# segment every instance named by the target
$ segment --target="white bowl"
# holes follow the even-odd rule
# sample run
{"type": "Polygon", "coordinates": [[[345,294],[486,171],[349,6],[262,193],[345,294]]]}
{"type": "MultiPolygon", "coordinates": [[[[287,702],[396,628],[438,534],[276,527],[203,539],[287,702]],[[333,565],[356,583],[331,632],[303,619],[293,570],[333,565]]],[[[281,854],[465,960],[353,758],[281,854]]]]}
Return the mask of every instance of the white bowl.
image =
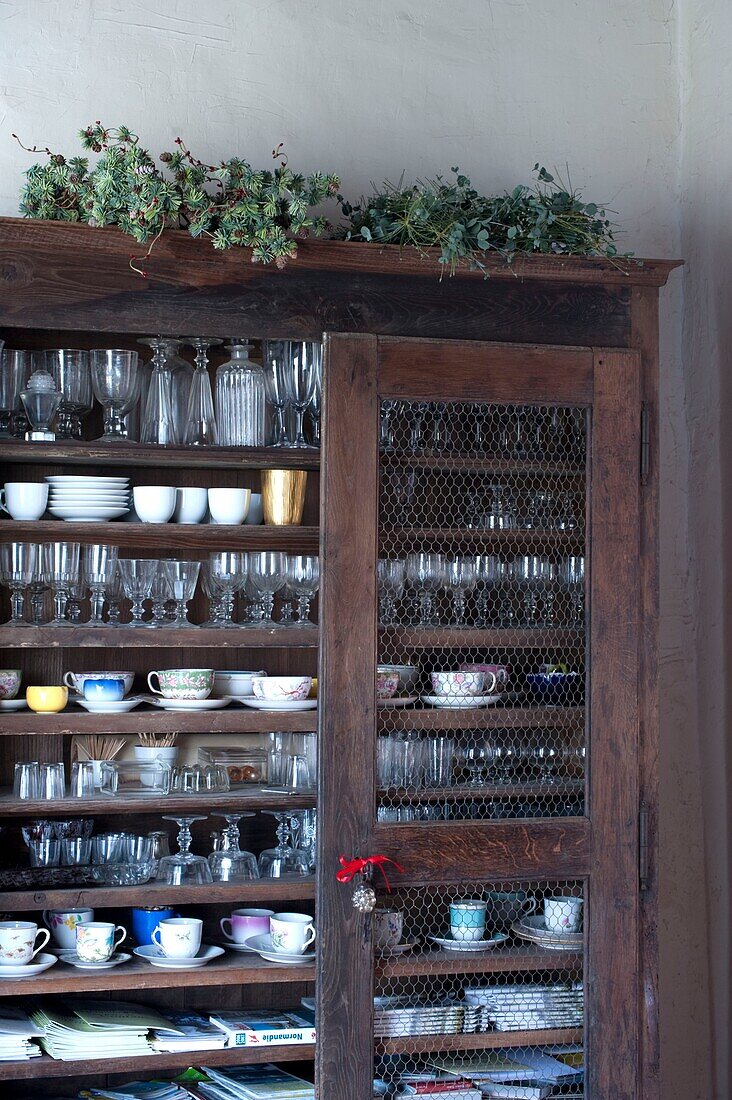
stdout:
{"type": "Polygon", "coordinates": [[[306,699],[312,686],[312,676],[255,676],[252,681],[253,694],[255,698],[270,701],[300,701],[306,699]]]}
{"type": "Polygon", "coordinates": [[[219,696],[224,695],[239,696],[253,696],[252,682],[254,677],[262,678],[268,676],[263,670],[251,672],[222,670],[214,672],[214,693],[219,696]]]}

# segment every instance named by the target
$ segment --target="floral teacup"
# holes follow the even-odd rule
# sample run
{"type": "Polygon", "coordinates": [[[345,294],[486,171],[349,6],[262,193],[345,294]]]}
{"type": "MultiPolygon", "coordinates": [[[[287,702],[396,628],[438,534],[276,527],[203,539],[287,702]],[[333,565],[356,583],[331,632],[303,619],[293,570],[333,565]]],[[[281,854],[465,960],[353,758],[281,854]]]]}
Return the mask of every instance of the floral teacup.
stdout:
{"type": "Polygon", "coordinates": [[[22,671],[14,669],[12,670],[0,670],[0,699],[12,699],[16,698],[20,687],[22,671]]]}
{"type": "Polygon", "coordinates": [[[153,931],[151,937],[152,943],[161,950],[164,955],[169,958],[194,958],[200,949],[202,933],[202,923],[201,919],[180,917],[163,919],[153,931]]]}
{"type": "Polygon", "coordinates": [[[148,684],[152,693],[171,699],[207,699],[211,693],[214,681],[214,669],[169,669],[158,671],[151,671],[148,676],[148,684]],[[153,677],[157,678],[159,687],[153,686],[153,677]]]}
{"type": "Polygon", "coordinates": [[[79,924],[92,922],[94,918],[94,910],[90,908],[78,908],[62,910],[44,910],[43,919],[59,947],[69,950],[74,950],[76,946],[76,929],[79,924]]]}
{"type": "Polygon", "coordinates": [[[92,922],[81,923],[76,926],[76,952],[80,960],[88,962],[104,962],[110,959],[119,945],[123,942],[127,935],[127,931],[123,926],[105,922],[92,922]]]}
{"type": "Polygon", "coordinates": [[[385,909],[376,909],[373,913],[373,938],[374,946],[378,949],[385,949],[395,947],[401,942],[403,931],[403,915],[401,911],[385,909]]]}
{"type": "Polygon", "coordinates": [[[26,965],[47,945],[50,935],[48,929],[39,929],[35,923],[26,921],[1,921],[0,926],[0,965],[26,965]],[[44,937],[36,947],[36,942],[39,936],[44,937]]]}

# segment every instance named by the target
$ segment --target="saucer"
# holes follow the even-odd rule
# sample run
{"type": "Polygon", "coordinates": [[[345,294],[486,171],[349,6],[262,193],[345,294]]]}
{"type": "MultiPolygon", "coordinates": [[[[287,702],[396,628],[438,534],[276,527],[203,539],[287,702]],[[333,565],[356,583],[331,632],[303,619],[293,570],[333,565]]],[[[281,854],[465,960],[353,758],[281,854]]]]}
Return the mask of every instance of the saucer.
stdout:
{"type": "Polygon", "coordinates": [[[118,701],[100,700],[89,700],[78,698],[71,700],[76,703],[91,713],[100,714],[104,714],[127,713],[144,701],[141,696],[132,696],[118,701]]]}
{"type": "Polygon", "coordinates": [[[151,698],[147,697],[146,700],[159,707],[168,711],[206,711],[225,708],[232,700],[229,695],[220,697],[211,697],[204,699],[172,699],[157,697],[151,698]]]}
{"type": "Polygon", "coordinates": [[[412,704],[418,701],[419,697],[420,696],[415,695],[411,696],[401,697],[393,697],[389,699],[382,700],[378,700],[378,706],[387,708],[400,707],[404,707],[412,704]]]}
{"type": "Polygon", "coordinates": [[[4,699],[0,700],[0,711],[13,712],[28,708],[25,698],[16,698],[14,699],[4,699]]]}
{"type": "Polygon", "coordinates": [[[432,695],[425,695],[421,697],[422,701],[428,705],[448,709],[469,709],[481,707],[497,703],[505,697],[501,693],[492,695],[482,695],[459,697],[432,695]]]}
{"type": "Polygon", "coordinates": [[[227,950],[231,950],[235,952],[247,954],[256,954],[258,953],[254,948],[247,945],[247,943],[237,943],[226,940],[221,942],[222,946],[227,950]]]}
{"type": "Polygon", "coordinates": [[[87,961],[80,958],[75,951],[60,951],[58,956],[61,961],[76,968],[86,970],[100,970],[113,968],[123,963],[128,962],[131,958],[130,954],[123,952],[115,952],[108,960],[98,961],[87,961]]]}
{"type": "Polygon", "coordinates": [[[380,948],[375,948],[375,954],[381,958],[386,958],[395,957],[412,950],[417,946],[417,941],[407,941],[396,945],[380,948]]]}
{"type": "Polygon", "coordinates": [[[33,961],[27,964],[0,964],[0,979],[12,980],[26,978],[35,976],[43,972],[56,964],[57,960],[56,956],[45,952],[40,952],[33,961]]]}
{"type": "Polygon", "coordinates": [[[492,949],[504,943],[510,938],[508,934],[498,933],[489,938],[477,941],[456,940],[450,936],[446,937],[430,936],[431,940],[443,949],[458,952],[479,952],[492,949]]]}
{"type": "Polygon", "coordinates": [[[258,954],[267,961],[289,965],[300,965],[314,961],[317,955],[314,951],[301,954],[278,952],[273,949],[271,934],[249,937],[246,942],[258,954]]]}
{"type": "Polygon", "coordinates": [[[202,944],[196,956],[189,958],[170,958],[164,955],[161,949],[155,945],[151,944],[133,948],[134,955],[159,968],[168,969],[198,969],[224,954],[224,948],[218,946],[202,944]]]}
{"type": "Polygon", "coordinates": [[[303,711],[316,709],[318,705],[318,699],[290,700],[282,700],[278,701],[257,699],[253,697],[243,697],[238,700],[244,705],[259,710],[282,711],[303,711]]]}

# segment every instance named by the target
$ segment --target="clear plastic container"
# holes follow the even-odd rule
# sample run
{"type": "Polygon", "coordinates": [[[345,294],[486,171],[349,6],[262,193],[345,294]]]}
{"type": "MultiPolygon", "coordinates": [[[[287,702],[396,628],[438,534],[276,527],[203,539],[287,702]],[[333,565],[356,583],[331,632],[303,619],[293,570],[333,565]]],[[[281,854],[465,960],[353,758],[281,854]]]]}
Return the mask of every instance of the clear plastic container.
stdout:
{"type": "Polygon", "coordinates": [[[265,443],[265,379],[262,367],[250,361],[248,355],[251,346],[241,341],[227,346],[232,357],[217,368],[215,384],[216,416],[219,444],[225,446],[243,446],[262,447],[265,443]]]}

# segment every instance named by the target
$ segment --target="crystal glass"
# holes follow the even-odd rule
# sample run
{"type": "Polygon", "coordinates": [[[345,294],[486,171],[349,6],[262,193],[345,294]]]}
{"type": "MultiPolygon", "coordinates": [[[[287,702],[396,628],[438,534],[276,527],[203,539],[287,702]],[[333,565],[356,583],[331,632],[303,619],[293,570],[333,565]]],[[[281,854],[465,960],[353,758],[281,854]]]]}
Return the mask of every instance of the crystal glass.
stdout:
{"type": "Polygon", "coordinates": [[[406,578],[406,562],[402,559],[379,559],[377,566],[379,597],[380,621],[382,625],[394,624],[396,618],[396,603],[402,596],[406,578]]]}
{"type": "Polygon", "coordinates": [[[190,393],[194,372],[193,366],[179,354],[179,349],[184,341],[171,337],[164,337],[164,349],[166,360],[166,365],[172,377],[173,414],[176,438],[180,441],[184,439],[190,393]]]}
{"type": "Polygon", "coordinates": [[[56,436],[51,427],[64,396],[57,388],[56,383],[51,374],[44,369],[36,369],[29,378],[25,389],[21,390],[20,396],[30,427],[24,438],[31,441],[54,441],[56,436]]]}
{"type": "Polygon", "coordinates": [[[37,800],[39,796],[40,784],[38,761],[14,763],[13,797],[21,800],[37,800]]]}
{"type": "Polygon", "coordinates": [[[528,505],[523,526],[530,530],[549,530],[555,526],[556,501],[553,493],[541,490],[529,494],[528,505]]]}
{"type": "Polygon", "coordinates": [[[304,436],[303,427],[304,414],[312,399],[316,384],[321,375],[321,368],[322,345],[318,342],[300,342],[290,341],[289,346],[289,365],[285,372],[285,393],[296,414],[296,431],[295,440],[289,445],[294,448],[305,448],[309,446],[304,436]]]}
{"type": "Polygon", "coordinates": [[[265,421],[266,391],[264,369],[249,360],[250,345],[245,342],[233,342],[228,348],[231,358],[217,368],[215,381],[216,399],[216,417],[220,445],[239,446],[263,447],[265,443],[265,421]]]}
{"type": "Polygon", "coordinates": [[[400,407],[400,402],[388,399],[382,399],[380,413],[380,424],[379,428],[380,450],[387,451],[394,449],[395,443],[393,425],[393,419],[400,407]]]}
{"type": "Polygon", "coordinates": [[[166,569],[168,562],[159,559],[156,563],[155,574],[151,589],[152,615],[148,625],[153,628],[160,628],[168,625],[167,606],[171,599],[171,590],[166,569]]]}
{"type": "Polygon", "coordinates": [[[82,622],[83,616],[83,611],[82,604],[87,598],[89,590],[87,585],[83,578],[76,584],[71,585],[69,588],[65,611],[65,617],[71,624],[78,624],[82,622]]]}
{"type": "Polygon", "coordinates": [[[279,593],[280,601],[280,615],[279,620],[281,624],[289,626],[295,625],[295,620],[293,608],[293,603],[297,595],[290,578],[290,565],[289,558],[286,558],[285,577],[284,583],[279,593]]]}
{"type": "Polygon", "coordinates": [[[424,430],[425,420],[429,407],[429,403],[425,402],[414,402],[409,405],[411,416],[409,450],[413,453],[421,452],[424,448],[423,434],[424,430]]]}
{"type": "Polygon", "coordinates": [[[585,619],[585,560],[583,555],[570,555],[564,559],[561,565],[561,580],[569,596],[568,620],[569,626],[583,626],[585,619]]]}
{"type": "Polygon", "coordinates": [[[311,400],[308,409],[310,416],[312,442],[313,446],[320,447],[320,421],[322,389],[322,345],[321,347],[321,354],[318,360],[317,369],[317,374],[311,400]]]}
{"type": "Polygon", "coordinates": [[[93,404],[93,395],[89,352],[81,349],[56,349],[45,352],[45,369],[50,372],[63,396],[58,415],[57,432],[61,438],[82,439],[82,417],[90,412],[93,404]]]}
{"type": "Polygon", "coordinates": [[[435,454],[451,452],[454,447],[454,441],[452,419],[450,410],[444,403],[438,403],[433,406],[432,426],[430,436],[430,448],[435,454]]]}
{"type": "Polygon", "coordinates": [[[519,588],[523,605],[523,625],[534,627],[541,624],[541,593],[544,576],[544,560],[541,555],[531,554],[518,555],[515,560],[513,568],[514,579],[519,588]]]}
{"type": "Polygon", "coordinates": [[[29,860],[31,868],[36,868],[59,867],[61,842],[57,840],[40,839],[42,840],[33,840],[29,845],[29,860]]]}
{"type": "Polygon", "coordinates": [[[266,396],[275,411],[275,427],[272,445],[276,447],[289,446],[284,411],[288,402],[286,386],[286,375],[290,360],[290,341],[266,341],[264,345],[266,396]]]}
{"type": "Polygon", "coordinates": [[[259,625],[266,627],[272,627],[278,625],[273,620],[274,596],[284,585],[284,573],[286,562],[286,555],[280,552],[264,551],[249,554],[249,577],[255,589],[261,597],[263,610],[263,617],[259,625]]]}
{"type": "Polygon", "coordinates": [[[212,816],[225,818],[226,826],[223,832],[222,847],[209,855],[208,862],[213,880],[225,882],[242,882],[260,878],[256,857],[250,852],[241,850],[240,846],[239,821],[244,818],[255,816],[252,812],[240,812],[238,813],[217,813],[212,816]]]}
{"type": "Polygon", "coordinates": [[[290,834],[288,822],[290,815],[290,811],[277,811],[265,810],[264,813],[275,818],[277,822],[277,845],[273,848],[264,850],[259,857],[259,872],[261,878],[278,878],[288,874],[308,875],[310,872],[307,854],[292,847],[288,842],[290,834]]]}
{"type": "Polygon", "coordinates": [[[31,625],[24,622],[23,613],[25,592],[39,571],[39,548],[36,544],[12,542],[0,545],[0,577],[11,593],[11,618],[8,625],[19,626],[31,625]]]}
{"type": "Polygon", "coordinates": [[[311,601],[319,589],[319,558],[315,555],[294,555],[286,558],[286,571],[287,583],[298,599],[297,614],[297,622],[290,625],[300,627],[309,627],[313,625],[309,619],[311,601]]]}
{"type": "Polygon", "coordinates": [[[222,602],[222,615],[220,621],[210,624],[222,628],[234,628],[238,625],[233,620],[235,595],[244,585],[247,574],[249,555],[241,552],[217,551],[210,554],[208,562],[210,576],[221,592],[222,602]]]}
{"type": "Polygon", "coordinates": [[[119,559],[118,564],[118,570],[122,583],[125,596],[132,601],[132,620],[128,626],[135,627],[149,627],[149,623],[143,621],[144,601],[150,598],[157,565],[157,560],[139,559],[119,559]]]}
{"type": "MultiPolygon", "coordinates": [[[[224,590],[217,577],[213,574],[210,561],[201,562],[200,572],[202,587],[205,595],[209,602],[209,618],[202,626],[207,627],[221,627],[224,623],[224,615],[223,604],[224,590]]],[[[153,604],[153,616],[155,613],[155,604],[153,604]]]]}
{"type": "Polygon", "coordinates": [[[482,554],[475,557],[476,571],[476,625],[483,627],[490,626],[497,620],[496,609],[496,591],[500,578],[500,564],[496,555],[482,554]]]}
{"type": "Polygon", "coordinates": [[[79,838],[73,839],[65,839],[61,842],[61,864],[64,866],[82,866],[89,865],[91,861],[91,854],[92,844],[91,839],[79,838]]]}
{"type": "Polygon", "coordinates": [[[175,616],[171,624],[176,627],[195,627],[188,618],[187,611],[187,605],[193,599],[199,574],[200,566],[199,561],[166,561],[163,566],[171,598],[176,601],[175,616]]]}
{"type": "Polygon", "coordinates": [[[91,593],[91,612],[88,626],[104,626],[103,615],[103,607],[106,593],[109,585],[116,572],[118,556],[118,547],[100,544],[91,544],[84,547],[83,554],[83,575],[91,593]]]}
{"type": "Polygon", "coordinates": [[[0,437],[7,437],[16,434],[17,427],[15,422],[22,408],[20,394],[25,387],[33,366],[32,352],[28,351],[3,348],[4,341],[0,341],[0,437]]]}
{"type": "Polygon", "coordinates": [[[125,833],[104,833],[92,836],[92,863],[98,865],[113,864],[118,862],[122,859],[125,833]]]}
{"type": "Polygon", "coordinates": [[[54,617],[50,625],[57,627],[68,627],[72,625],[64,616],[70,587],[78,583],[80,574],[80,544],[71,542],[43,543],[42,552],[42,567],[44,576],[53,591],[54,599],[54,617]]]}
{"type": "Polygon", "coordinates": [[[206,815],[188,815],[184,816],[170,815],[163,815],[163,820],[176,822],[179,827],[178,839],[179,851],[175,855],[164,856],[159,860],[157,876],[157,880],[173,885],[209,884],[213,881],[210,867],[207,859],[189,852],[192,840],[191,825],[198,821],[208,820],[206,815]]]}
{"type": "Polygon", "coordinates": [[[127,438],[123,418],[130,402],[139,397],[138,382],[138,352],[120,349],[93,349],[91,354],[92,384],[95,398],[104,406],[104,432],[99,441],[118,442],[127,438]]]}
{"type": "Polygon", "coordinates": [[[475,587],[477,580],[477,571],[475,557],[456,557],[456,558],[443,562],[442,575],[442,586],[451,592],[453,603],[453,626],[465,626],[466,594],[475,587]]]}
{"type": "Polygon", "coordinates": [[[406,561],[407,580],[411,587],[417,592],[419,604],[418,621],[421,626],[435,626],[436,620],[434,605],[434,594],[442,587],[443,565],[442,554],[419,552],[408,554],[406,561]]]}
{"type": "Polygon", "coordinates": [[[385,471],[384,486],[388,491],[391,498],[391,521],[405,527],[414,524],[415,500],[415,495],[417,484],[417,472],[414,468],[402,467],[395,467],[385,471]]]}
{"type": "Polygon", "coordinates": [[[63,799],[65,795],[65,770],[63,762],[41,763],[39,767],[39,798],[46,800],[56,800],[63,799]]]}
{"type": "Polygon", "coordinates": [[[304,853],[307,864],[306,874],[314,874],[316,866],[317,830],[317,812],[314,808],[305,810],[290,811],[290,828],[293,844],[297,851],[304,853]]]}
{"type": "Polygon", "coordinates": [[[168,341],[161,336],[137,341],[153,348],[153,370],[149,381],[140,430],[140,442],[159,445],[174,445],[180,442],[174,415],[174,402],[173,375],[166,353],[168,341]]]}
{"type": "Polygon", "coordinates": [[[211,347],[221,344],[222,340],[195,337],[187,341],[195,350],[195,369],[191,383],[189,401],[186,418],[186,426],[183,442],[187,445],[197,446],[214,445],[218,443],[218,435],[210,376],[207,368],[208,364],[207,350],[211,347]]]}
{"type": "Polygon", "coordinates": [[[94,762],[90,760],[77,761],[72,764],[72,774],[69,794],[74,798],[93,798],[95,793],[94,778],[94,762]]]}
{"type": "Polygon", "coordinates": [[[117,565],[115,571],[107,585],[106,590],[107,616],[107,624],[114,627],[122,625],[121,620],[121,604],[126,598],[121,576],[117,565]]]}
{"type": "Polygon", "coordinates": [[[575,530],[579,525],[575,504],[574,496],[571,492],[565,491],[560,494],[559,503],[554,522],[554,526],[559,530],[570,531],[575,530]]]}
{"type": "Polygon", "coordinates": [[[490,484],[483,489],[469,494],[467,504],[467,525],[468,529],[499,531],[516,529],[516,513],[513,493],[501,484],[490,484]]]}

